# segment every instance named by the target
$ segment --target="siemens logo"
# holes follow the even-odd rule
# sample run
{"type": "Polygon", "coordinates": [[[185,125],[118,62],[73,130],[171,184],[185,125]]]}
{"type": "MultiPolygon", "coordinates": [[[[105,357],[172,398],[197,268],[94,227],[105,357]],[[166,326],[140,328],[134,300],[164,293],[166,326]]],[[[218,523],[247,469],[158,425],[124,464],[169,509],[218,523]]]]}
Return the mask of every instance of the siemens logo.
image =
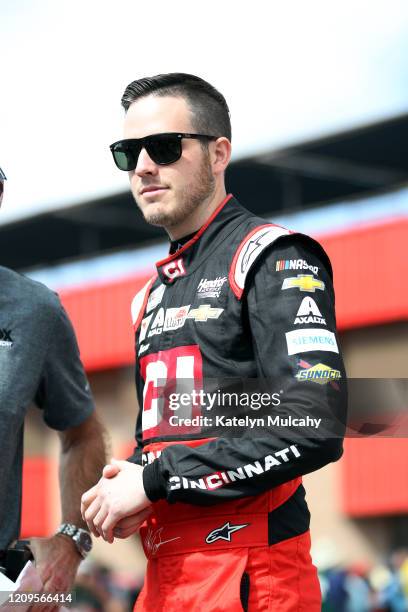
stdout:
{"type": "Polygon", "coordinates": [[[323,329],[301,329],[285,333],[288,350],[288,355],[292,355],[310,351],[327,351],[337,353],[339,352],[336,340],[334,333],[323,329]]]}

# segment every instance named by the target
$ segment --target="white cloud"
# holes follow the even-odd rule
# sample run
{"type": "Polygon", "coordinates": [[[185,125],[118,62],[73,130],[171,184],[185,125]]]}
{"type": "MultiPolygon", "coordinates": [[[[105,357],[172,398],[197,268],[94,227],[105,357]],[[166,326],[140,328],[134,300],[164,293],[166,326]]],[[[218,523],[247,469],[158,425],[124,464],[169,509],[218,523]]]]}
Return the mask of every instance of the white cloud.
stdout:
{"type": "Polygon", "coordinates": [[[184,0],[147,2],[132,0],[116,2],[96,0],[3,0],[0,6],[0,52],[2,59],[0,110],[1,121],[0,162],[9,179],[1,218],[3,222],[34,211],[73,203],[127,188],[127,177],[115,169],[107,145],[121,136],[122,115],[120,98],[126,84],[135,78],[160,72],[178,71],[191,72],[206,78],[222,91],[230,105],[233,123],[233,142],[236,155],[292,142],[407,109],[402,85],[407,66],[408,5],[405,1],[357,2],[297,1],[209,2],[195,3],[184,0]]]}

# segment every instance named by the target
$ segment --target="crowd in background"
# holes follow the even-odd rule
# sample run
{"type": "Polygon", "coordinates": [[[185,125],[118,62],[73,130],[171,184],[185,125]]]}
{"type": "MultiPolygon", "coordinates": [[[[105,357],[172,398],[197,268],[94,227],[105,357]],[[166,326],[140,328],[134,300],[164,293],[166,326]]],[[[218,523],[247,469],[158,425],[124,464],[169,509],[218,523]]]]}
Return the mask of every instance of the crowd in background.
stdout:
{"type": "MultiPolygon", "coordinates": [[[[370,566],[364,563],[356,563],[348,567],[338,566],[325,568],[319,572],[323,599],[322,612],[408,612],[408,550],[401,549],[391,553],[387,559],[370,566]]],[[[71,608],[77,612],[131,612],[142,585],[143,578],[127,573],[113,571],[88,559],[81,566],[75,586],[75,602],[71,608]]]]}
{"type": "Polygon", "coordinates": [[[80,565],[73,593],[73,602],[70,609],[76,612],[130,612],[132,611],[143,582],[143,576],[138,576],[134,573],[113,571],[89,558],[80,565]]]}
{"type": "Polygon", "coordinates": [[[391,553],[388,558],[371,566],[364,563],[356,563],[347,567],[337,566],[320,571],[320,579],[323,598],[322,612],[408,612],[408,550],[401,549],[391,553]]]}

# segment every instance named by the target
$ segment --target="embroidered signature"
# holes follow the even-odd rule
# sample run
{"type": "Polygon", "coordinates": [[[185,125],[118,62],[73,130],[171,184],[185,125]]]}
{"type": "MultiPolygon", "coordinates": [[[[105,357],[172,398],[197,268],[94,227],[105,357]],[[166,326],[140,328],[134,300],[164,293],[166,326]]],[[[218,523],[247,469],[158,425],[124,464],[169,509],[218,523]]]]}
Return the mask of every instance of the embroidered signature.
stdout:
{"type": "Polygon", "coordinates": [[[168,543],[176,540],[181,539],[180,536],[176,537],[166,540],[162,540],[161,537],[164,526],[155,531],[150,528],[146,536],[145,543],[146,548],[147,548],[151,555],[155,555],[161,546],[168,543]]]}

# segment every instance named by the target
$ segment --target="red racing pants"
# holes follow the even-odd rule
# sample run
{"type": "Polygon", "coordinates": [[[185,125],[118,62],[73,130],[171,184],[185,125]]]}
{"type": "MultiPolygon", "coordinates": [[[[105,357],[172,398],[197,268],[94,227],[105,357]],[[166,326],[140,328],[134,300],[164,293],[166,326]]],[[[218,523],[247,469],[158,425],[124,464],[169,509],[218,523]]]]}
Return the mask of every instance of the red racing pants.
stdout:
{"type": "Polygon", "coordinates": [[[246,610],[250,612],[321,612],[320,590],[316,570],[312,564],[309,553],[310,541],[308,532],[302,535],[269,547],[237,548],[226,550],[208,551],[167,556],[149,560],[143,589],[136,603],[134,610],[138,612],[177,612],[181,611],[202,612],[236,612],[246,610]]]}
{"type": "Polygon", "coordinates": [[[303,503],[308,513],[300,477],[262,494],[211,506],[195,506],[183,503],[170,504],[163,500],[153,504],[153,513],[141,528],[140,534],[148,562],[144,586],[135,604],[134,612],[236,612],[244,610],[250,612],[321,612],[321,598],[318,577],[310,555],[310,535],[307,522],[301,518],[303,503]]]}

